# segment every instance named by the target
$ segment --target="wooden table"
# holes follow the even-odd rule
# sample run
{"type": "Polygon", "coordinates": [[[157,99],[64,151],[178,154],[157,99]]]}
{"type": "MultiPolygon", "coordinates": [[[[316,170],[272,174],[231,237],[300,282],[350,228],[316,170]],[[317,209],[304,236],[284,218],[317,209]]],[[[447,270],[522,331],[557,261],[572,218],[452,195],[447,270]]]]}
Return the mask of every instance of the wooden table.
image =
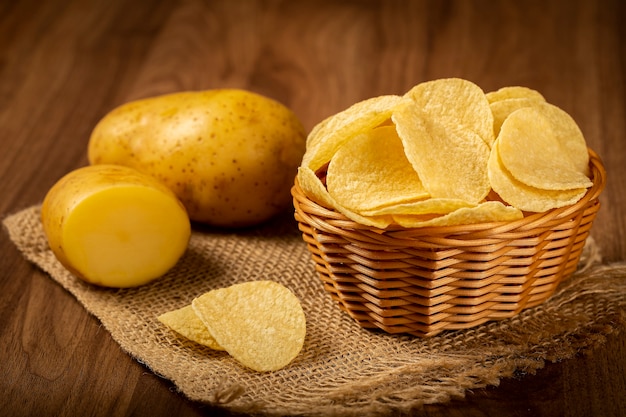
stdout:
{"type": "MultiPolygon", "coordinates": [[[[421,80],[459,76],[473,81],[488,91],[507,85],[522,85],[537,89],[576,119],[590,146],[602,156],[610,178],[593,232],[607,261],[626,260],[626,2],[615,0],[512,1],[500,0],[331,1],[217,0],[136,1],[108,0],[72,1],[0,0],[0,214],[5,215],[40,202],[50,186],[65,173],[86,163],[86,146],[91,129],[106,112],[126,101],[167,92],[235,86],[268,95],[291,107],[307,127],[359,100],[382,94],[401,94],[421,80]]],[[[0,410],[8,415],[172,416],[227,415],[222,411],[187,401],[171,385],[125,354],[93,317],[86,313],[76,300],[43,273],[24,260],[3,232],[0,241],[0,410]]],[[[547,366],[536,374],[503,381],[500,386],[469,393],[466,399],[416,410],[414,415],[515,416],[626,416],[626,332],[610,335],[605,345],[583,356],[547,366]]]]}

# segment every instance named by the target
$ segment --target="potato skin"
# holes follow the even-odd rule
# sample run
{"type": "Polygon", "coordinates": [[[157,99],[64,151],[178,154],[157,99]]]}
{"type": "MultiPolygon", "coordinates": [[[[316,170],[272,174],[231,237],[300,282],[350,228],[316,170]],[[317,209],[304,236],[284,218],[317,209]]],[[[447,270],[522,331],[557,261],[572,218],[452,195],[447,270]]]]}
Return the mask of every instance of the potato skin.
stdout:
{"type": "Polygon", "coordinates": [[[128,166],[155,177],[172,189],[185,206],[193,221],[221,227],[241,227],[255,225],[267,220],[291,206],[290,188],[305,150],[306,133],[300,121],[291,110],[274,100],[245,90],[229,89],[182,92],[148,98],[127,103],[111,111],[96,126],[89,140],[88,155],[90,164],[116,164],[128,166]]]}

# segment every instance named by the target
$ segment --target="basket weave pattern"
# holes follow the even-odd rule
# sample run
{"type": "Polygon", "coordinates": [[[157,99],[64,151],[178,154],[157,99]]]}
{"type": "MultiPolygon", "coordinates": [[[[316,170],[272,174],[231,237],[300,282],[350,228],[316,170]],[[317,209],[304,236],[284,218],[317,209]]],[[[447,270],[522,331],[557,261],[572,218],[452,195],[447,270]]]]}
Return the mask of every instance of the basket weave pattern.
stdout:
{"type": "Polygon", "coordinates": [[[292,189],[295,216],[325,290],[363,328],[380,329],[389,333],[406,333],[423,337],[434,335],[442,331],[470,328],[488,321],[509,318],[526,309],[540,304],[551,296],[560,282],[575,271],[584,245],[600,205],[598,198],[606,183],[606,173],[598,155],[589,149],[591,177],[594,183],[583,198],[573,205],[527,216],[517,221],[409,229],[391,226],[386,229],[378,229],[356,223],[337,212],[316,203],[305,196],[296,181],[292,189]]]}

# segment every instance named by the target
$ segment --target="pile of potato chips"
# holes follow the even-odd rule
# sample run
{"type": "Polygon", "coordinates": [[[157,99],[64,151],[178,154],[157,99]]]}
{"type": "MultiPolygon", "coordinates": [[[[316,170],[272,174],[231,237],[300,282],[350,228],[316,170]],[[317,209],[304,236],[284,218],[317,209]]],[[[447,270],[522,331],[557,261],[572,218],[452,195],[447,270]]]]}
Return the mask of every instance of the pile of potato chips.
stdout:
{"type": "Polygon", "coordinates": [[[589,178],[589,156],[585,140],[575,121],[563,110],[547,102],[539,92],[525,87],[507,87],[485,94],[481,88],[468,80],[449,78],[420,83],[403,96],[389,95],[364,100],[324,120],[314,127],[307,138],[307,149],[298,172],[298,183],[307,197],[328,208],[337,210],[355,222],[379,228],[395,225],[409,228],[468,224],[522,219],[525,212],[539,212],[576,203],[593,183],[589,178]]]}
{"type": "Polygon", "coordinates": [[[185,338],[215,350],[225,351],[241,364],[253,370],[262,372],[279,370],[292,362],[302,349],[306,333],[306,319],[299,299],[287,288],[281,284],[271,281],[251,281],[209,291],[194,299],[190,305],[159,315],[158,320],[185,338]]]}

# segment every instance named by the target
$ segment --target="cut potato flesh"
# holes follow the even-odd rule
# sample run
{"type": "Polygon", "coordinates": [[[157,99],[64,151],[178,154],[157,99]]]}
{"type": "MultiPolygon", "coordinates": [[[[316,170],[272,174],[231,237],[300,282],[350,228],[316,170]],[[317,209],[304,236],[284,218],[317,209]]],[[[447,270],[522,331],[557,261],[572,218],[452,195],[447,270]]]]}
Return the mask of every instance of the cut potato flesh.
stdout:
{"type": "Polygon", "coordinates": [[[140,178],[126,176],[130,170],[122,167],[87,167],[69,174],[52,189],[42,207],[42,217],[50,245],[57,258],[69,269],[81,278],[92,283],[108,287],[133,287],[147,283],[161,276],[174,266],[186,249],[190,235],[190,223],[186,212],[182,205],[170,191],[137,173],[140,178]]]}

